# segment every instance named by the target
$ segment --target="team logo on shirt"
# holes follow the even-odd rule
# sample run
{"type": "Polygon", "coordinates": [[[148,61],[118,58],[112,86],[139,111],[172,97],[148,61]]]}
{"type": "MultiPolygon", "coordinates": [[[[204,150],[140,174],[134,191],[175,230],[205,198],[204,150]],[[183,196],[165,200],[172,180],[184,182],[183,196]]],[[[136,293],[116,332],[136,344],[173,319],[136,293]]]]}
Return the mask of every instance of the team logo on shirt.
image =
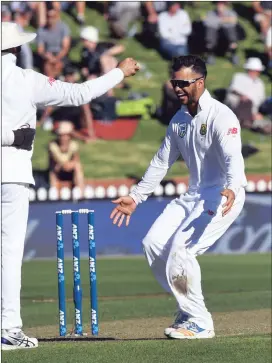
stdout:
{"type": "Polygon", "coordinates": [[[200,133],[202,136],[206,135],[207,129],[207,125],[206,124],[202,124],[200,129],[200,133]]]}
{"type": "Polygon", "coordinates": [[[179,125],[178,135],[182,138],[185,136],[187,129],[187,124],[185,123],[183,123],[179,125]]]}

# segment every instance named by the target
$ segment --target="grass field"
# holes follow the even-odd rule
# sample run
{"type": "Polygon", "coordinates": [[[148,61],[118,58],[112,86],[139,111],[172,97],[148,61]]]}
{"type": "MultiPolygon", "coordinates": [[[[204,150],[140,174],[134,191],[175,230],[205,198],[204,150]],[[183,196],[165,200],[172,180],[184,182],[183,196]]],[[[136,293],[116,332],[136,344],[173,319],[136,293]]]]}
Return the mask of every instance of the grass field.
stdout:
{"type": "MultiPolygon", "coordinates": [[[[141,121],[136,134],[131,141],[108,141],[98,140],[91,144],[80,143],[80,154],[84,167],[85,178],[121,178],[133,175],[141,177],[154,154],[158,148],[165,133],[165,128],[154,119],[141,121]]],[[[147,68],[152,75],[150,79],[145,78],[145,72],[140,72],[134,77],[130,78],[128,82],[134,91],[146,92],[153,98],[156,104],[160,104],[162,84],[168,79],[168,63],[153,49],[147,49],[133,37],[119,41],[126,46],[125,52],[120,58],[129,56],[134,57],[147,68]]],[[[236,67],[232,66],[228,59],[221,57],[217,57],[216,64],[208,67],[207,87],[212,94],[216,89],[227,88],[234,73],[243,70],[243,66],[247,52],[256,52],[260,54],[264,52],[264,47],[255,28],[251,22],[243,16],[239,16],[239,22],[243,27],[246,33],[246,38],[239,43],[239,49],[240,65],[236,67]]],[[[260,136],[245,130],[242,134],[243,143],[250,143],[259,148],[260,152],[248,158],[245,163],[247,173],[269,173],[271,169],[271,142],[270,137],[260,136]]],[[[33,158],[33,165],[35,169],[46,169],[48,165],[48,155],[47,150],[48,142],[52,137],[51,133],[38,129],[33,158]]],[[[87,7],[86,12],[86,23],[98,27],[101,40],[109,39],[108,26],[102,15],[94,9],[87,7]]],[[[185,9],[189,12],[192,21],[201,19],[212,6],[211,2],[195,2],[195,8],[185,5],[185,9]]],[[[79,28],[70,15],[63,14],[63,18],[70,27],[73,38],[78,39],[79,35],[79,28]]],[[[186,167],[177,161],[169,174],[170,177],[188,174],[186,167]]],[[[246,14],[246,9],[251,6],[251,2],[237,2],[234,6],[239,15],[246,14]]],[[[74,62],[79,62],[81,45],[78,41],[71,51],[70,56],[74,62]]],[[[266,85],[267,95],[271,94],[269,77],[262,74],[262,78],[266,85]]],[[[127,91],[118,91],[117,95],[127,97],[127,91]]],[[[142,26],[138,22],[138,31],[140,32],[142,26]]]]}
{"type": "MultiPolygon", "coordinates": [[[[22,312],[25,331],[40,338],[40,346],[36,350],[3,352],[1,360],[5,363],[27,363],[36,362],[81,363],[86,362],[109,363],[142,363],[146,362],[163,363],[167,362],[182,363],[263,363],[270,362],[271,352],[271,255],[258,255],[252,254],[243,256],[204,256],[199,259],[202,267],[203,288],[207,305],[214,318],[217,335],[215,339],[204,341],[175,341],[164,338],[162,330],[172,322],[175,309],[175,301],[171,296],[166,294],[156,282],[143,258],[98,258],[98,282],[100,331],[99,338],[85,337],[81,340],[69,341],[55,341],[58,334],[57,279],[55,261],[31,261],[23,264],[22,312]]],[[[89,300],[88,263],[86,259],[81,263],[83,291],[83,319],[85,323],[85,331],[89,333],[89,300]]],[[[65,265],[67,280],[67,310],[70,330],[73,322],[72,285],[72,263],[68,260],[65,265]]]]}

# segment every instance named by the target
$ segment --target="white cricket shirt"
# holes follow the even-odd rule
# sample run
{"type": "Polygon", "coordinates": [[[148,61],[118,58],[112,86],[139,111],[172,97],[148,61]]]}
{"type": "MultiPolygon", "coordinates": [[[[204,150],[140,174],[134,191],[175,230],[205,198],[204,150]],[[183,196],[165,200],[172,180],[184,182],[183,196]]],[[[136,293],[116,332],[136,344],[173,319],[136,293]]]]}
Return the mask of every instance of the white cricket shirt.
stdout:
{"type": "Polygon", "coordinates": [[[244,171],[244,163],[241,151],[241,144],[240,125],[236,116],[227,106],[212,98],[206,89],[199,101],[198,114],[193,118],[189,113],[186,106],[182,106],[180,110],[173,117],[168,127],[166,136],[158,151],[153,158],[147,170],[142,179],[132,191],[130,195],[136,203],[140,203],[146,200],[165,176],[168,170],[181,154],[188,168],[190,173],[188,194],[195,197],[212,199],[213,197],[218,198],[218,193],[225,188],[232,189],[236,195],[241,187],[245,187],[247,183],[244,171]]]}
{"type": "Polygon", "coordinates": [[[48,77],[29,69],[25,70],[16,66],[16,57],[12,54],[7,54],[2,57],[2,183],[27,183],[34,184],[31,160],[33,150],[29,151],[23,150],[10,146],[14,140],[14,135],[12,131],[28,125],[32,128],[36,128],[36,112],[37,106],[77,106],[89,103],[93,99],[100,96],[115,86],[123,80],[124,76],[123,72],[118,68],[111,71],[102,77],[79,84],[74,84],[58,81],[48,77]]]}
{"type": "Polygon", "coordinates": [[[192,30],[191,22],[190,18],[188,14],[185,10],[180,9],[176,14],[172,15],[169,14],[168,11],[162,12],[158,17],[158,27],[159,33],[161,38],[163,38],[176,45],[186,45],[187,43],[188,36],[191,34],[192,30]]]}

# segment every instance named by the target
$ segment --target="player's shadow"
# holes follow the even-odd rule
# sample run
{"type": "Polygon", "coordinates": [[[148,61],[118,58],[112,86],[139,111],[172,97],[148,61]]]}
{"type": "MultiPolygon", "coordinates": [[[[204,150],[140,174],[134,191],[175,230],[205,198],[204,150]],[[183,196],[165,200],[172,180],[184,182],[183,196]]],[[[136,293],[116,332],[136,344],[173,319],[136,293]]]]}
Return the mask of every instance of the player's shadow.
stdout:
{"type": "Polygon", "coordinates": [[[167,338],[165,337],[151,338],[124,338],[104,337],[95,337],[89,336],[91,337],[61,337],[43,338],[39,338],[39,342],[43,342],[47,343],[52,342],[65,342],[69,341],[84,342],[92,342],[117,341],[141,341],[162,340],[167,340],[167,338]]]}

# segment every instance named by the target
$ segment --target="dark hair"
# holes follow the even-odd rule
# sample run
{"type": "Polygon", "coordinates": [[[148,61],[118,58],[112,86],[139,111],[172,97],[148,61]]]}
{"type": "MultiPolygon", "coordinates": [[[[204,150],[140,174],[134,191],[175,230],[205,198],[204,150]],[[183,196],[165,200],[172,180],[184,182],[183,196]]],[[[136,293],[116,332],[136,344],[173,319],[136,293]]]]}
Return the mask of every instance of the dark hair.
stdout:
{"type": "Polygon", "coordinates": [[[172,6],[173,6],[177,4],[181,5],[179,1],[167,1],[166,7],[168,11],[172,6]]]}
{"type": "Polygon", "coordinates": [[[196,73],[201,74],[205,79],[207,75],[207,70],[205,62],[199,57],[194,55],[188,55],[186,56],[182,56],[176,57],[173,59],[172,70],[175,72],[179,71],[182,68],[190,68],[196,73]]]}
{"type": "Polygon", "coordinates": [[[68,64],[64,67],[63,71],[63,75],[65,76],[75,74],[77,70],[76,69],[73,65],[69,64],[68,64]]]}
{"type": "Polygon", "coordinates": [[[10,49],[1,50],[1,54],[6,53],[4,54],[8,53],[11,53],[15,55],[21,52],[21,46],[16,46],[18,47],[8,48],[10,49]]]}

